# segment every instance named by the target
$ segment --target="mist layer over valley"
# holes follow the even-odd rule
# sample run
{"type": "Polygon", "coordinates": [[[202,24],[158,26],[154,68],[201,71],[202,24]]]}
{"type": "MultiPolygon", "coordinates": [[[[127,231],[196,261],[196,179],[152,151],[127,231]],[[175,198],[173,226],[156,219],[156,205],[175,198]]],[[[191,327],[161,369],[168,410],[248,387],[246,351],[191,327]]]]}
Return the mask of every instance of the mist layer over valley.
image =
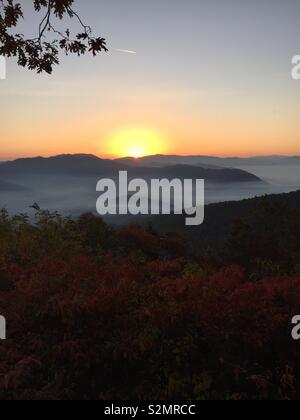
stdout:
{"type": "MultiPolygon", "coordinates": [[[[96,201],[99,195],[96,191],[96,185],[100,178],[117,178],[118,171],[127,170],[129,178],[141,178],[147,181],[154,178],[168,178],[205,179],[205,204],[240,200],[268,194],[286,193],[299,189],[300,181],[300,159],[279,157],[244,159],[225,159],[206,157],[154,156],[141,159],[131,159],[105,160],[89,155],[68,155],[45,159],[41,158],[31,159],[22,159],[12,162],[0,163],[0,207],[5,207],[10,214],[27,213],[32,203],[38,203],[41,207],[61,212],[62,214],[76,216],[84,212],[90,211],[95,212],[96,201]]],[[[127,222],[128,218],[109,217],[114,223],[127,222]]]]}

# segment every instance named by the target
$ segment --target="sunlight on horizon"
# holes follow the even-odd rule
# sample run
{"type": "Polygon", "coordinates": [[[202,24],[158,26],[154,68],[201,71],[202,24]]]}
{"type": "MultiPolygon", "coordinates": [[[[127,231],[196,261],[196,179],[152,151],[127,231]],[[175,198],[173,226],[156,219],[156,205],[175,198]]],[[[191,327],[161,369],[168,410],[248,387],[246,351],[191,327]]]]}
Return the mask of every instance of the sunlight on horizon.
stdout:
{"type": "Polygon", "coordinates": [[[119,157],[127,157],[140,158],[148,155],[163,154],[166,150],[166,140],[163,135],[151,128],[143,127],[126,127],[118,130],[109,137],[106,143],[105,153],[119,157]]]}

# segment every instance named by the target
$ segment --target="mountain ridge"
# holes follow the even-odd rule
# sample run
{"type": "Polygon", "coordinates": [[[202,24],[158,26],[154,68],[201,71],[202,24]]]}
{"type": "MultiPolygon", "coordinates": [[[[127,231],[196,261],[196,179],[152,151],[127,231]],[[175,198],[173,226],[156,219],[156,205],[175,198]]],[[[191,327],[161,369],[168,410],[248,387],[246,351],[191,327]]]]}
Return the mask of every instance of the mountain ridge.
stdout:
{"type": "Polygon", "coordinates": [[[66,154],[46,158],[40,156],[33,158],[23,158],[1,164],[0,169],[0,177],[16,176],[21,174],[54,175],[89,176],[107,176],[114,175],[121,170],[130,172],[130,176],[167,177],[182,177],[203,178],[209,181],[220,182],[263,182],[260,178],[248,172],[238,168],[216,168],[205,165],[189,165],[185,163],[167,164],[160,167],[145,165],[128,165],[126,160],[118,160],[103,159],[94,155],[82,154],[66,154]]]}
{"type": "Polygon", "coordinates": [[[190,155],[186,156],[176,155],[165,155],[157,154],[159,155],[146,156],[138,159],[130,158],[130,157],[118,159],[116,161],[125,163],[132,166],[141,166],[145,165],[150,166],[163,166],[180,163],[185,164],[190,164],[200,166],[207,166],[205,167],[216,169],[220,167],[232,167],[255,166],[289,165],[300,164],[300,156],[288,156],[280,155],[264,156],[242,157],[223,157],[200,155],[190,155]]]}

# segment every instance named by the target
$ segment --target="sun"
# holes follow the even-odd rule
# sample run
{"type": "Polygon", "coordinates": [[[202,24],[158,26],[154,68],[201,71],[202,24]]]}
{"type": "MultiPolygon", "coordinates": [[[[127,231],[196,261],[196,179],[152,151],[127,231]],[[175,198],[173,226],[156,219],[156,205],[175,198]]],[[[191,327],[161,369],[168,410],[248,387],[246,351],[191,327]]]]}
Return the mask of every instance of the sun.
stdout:
{"type": "Polygon", "coordinates": [[[136,159],[140,158],[144,156],[144,153],[142,151],[138,150],[131,150],[133,151],[129,152],[129,156],[130,156],[136,159]]]}
{"type": "Polygon", "coordinates": [[[159,154],[163,153],[165,151],[166,143],[164,137],[155,130],[150,128],[140,127],[126,127],[117,131],[109,138],[108,145],[110,154],[120,157],[132,157],[137,159],[145,156],[159,154]]]}

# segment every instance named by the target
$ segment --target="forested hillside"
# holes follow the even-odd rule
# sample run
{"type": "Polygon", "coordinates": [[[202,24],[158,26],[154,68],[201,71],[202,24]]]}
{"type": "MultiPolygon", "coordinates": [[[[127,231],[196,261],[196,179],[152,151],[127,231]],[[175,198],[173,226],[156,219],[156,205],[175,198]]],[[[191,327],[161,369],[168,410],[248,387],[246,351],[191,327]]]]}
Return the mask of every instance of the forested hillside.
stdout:
{"type": "Polygon", "coordinates": [[[262,234],[263,224],[268,229],[272,220],[276,227],[273,230],[273,235],[281,236],[287,247],[284,230],[288,229],[286,222],[294,211],[300,209],[300,191],[286,194],[272,195],[239,201],[226,202],[208,205],[205,209],[205,222],[201,225],[197,227],[187,227],[185,224],[185,216],[173,215],[169,217],[159,216],[148,219],[145,224],[151,221],[153,228],[159,231],[164,232],[176,231],[178,233],[187,238],[194,252],[209,250],[214,253],[223,249],[226,244],[226,240],[233,228],[233,224],[237,226],[237,222],[242,221],[250,227],[257,231],[258,235],[262,234]]]}
{"type": "Polygon", "coordinates": [[[8,339],[0,343],[0,399],[187,399],[294,399],[300,396],[299,346],[291,337],[291,318],[299,312],[300,296],[299,211],[286,205],[283,213],[276,198],[254,202],[251,208],[252,222],[241,220],[235,223],[225,242],[226,246],[215,254],[206,252],[189,255],[187,243],[176,234],[163,234],[136,226],[127,226],[115,231],[90,213],[76,220],[66,219],[35,207],[36,221],[33,225],[25,215],[12,218],[3,210],[0,216],[0,314],[7,317],[8,339]]]}

